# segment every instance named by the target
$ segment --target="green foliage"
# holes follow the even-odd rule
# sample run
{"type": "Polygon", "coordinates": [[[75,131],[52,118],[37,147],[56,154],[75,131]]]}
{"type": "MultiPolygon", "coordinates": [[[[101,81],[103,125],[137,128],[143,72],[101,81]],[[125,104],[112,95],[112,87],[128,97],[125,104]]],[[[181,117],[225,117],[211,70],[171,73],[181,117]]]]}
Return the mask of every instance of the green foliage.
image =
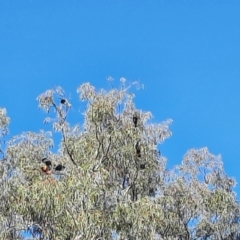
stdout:
{"type": "MultiPolygon", "coordinates": [[[[88,83],[82,84],[77,90],[80,100],[86,102],[87,106],[84,112],[84,122],[82,126],[71,126],[67,119],[71,105],[60,87],[45,92],[38,96],[39,107],[48,113],[52,111],[56,114],[55,118],[46,118],[44,122],[52,125],[52,132],[41,131],[37,133],[29,132],[11,138],[4,149],[0,149],[2,157],[0,164],[0,170],[2,190],[0,196],[0,239],[22,239],[22,230],[27,230],[33,239],[97,239],[209,239],[239,239],[239,204],[233,191],[235,181],[225,175],[220,157],[210,154],[206,148],[189,150],[184,157],[181,164],[170,170],[166,170],[166,159],[159,153],[158,146],[171,136],[169,127],[173,120],[167,120],[158,124],[151,123],[152,116],[150,112],[145,112],[135,108],[133,101],[133,94],[129,93],[123,82],[120,90],[114,89],[107,92],[102,90],[98,92],[88,83]],[[51,151],[53,144],[52,134],[56,132],[60,132],[62,137],[57,154],[51,151]],[[41,161],[45,156],[53,163],[49,172],[43,170],[45,164],[41,161]],[[65,169],[57,172],[53,167],[59,164],[65,165],[65,169]]],[[[9,119],[5,109],[0,109],[0,136],[2,140],[8,132],[9,119]]]]}

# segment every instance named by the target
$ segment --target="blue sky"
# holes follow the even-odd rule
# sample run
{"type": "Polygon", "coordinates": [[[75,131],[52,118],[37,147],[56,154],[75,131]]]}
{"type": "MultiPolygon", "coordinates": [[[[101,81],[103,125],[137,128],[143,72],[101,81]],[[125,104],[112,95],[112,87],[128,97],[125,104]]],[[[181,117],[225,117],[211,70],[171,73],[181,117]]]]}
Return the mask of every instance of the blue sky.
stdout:
{"type": "MultiPolygon", "coordinates": [[[[240,151],[239,143],[240,131],[239,97],[240,81],[240,1],[226,0],[213,1],[209,0],[171,0],[127,1],[121,0],[84,1],[70,0],[66,1],[40,0],[21,0],[12,1],[0,0],[0,107],[6,107],[11,120],[10,130],[11,136],[26,131],[37,131],[44,128],[43,121],[45,115],[37,107],[36,97],[45,90],[56,85],[62,86],[71,100],[73,107],[71,114],[75,116],[73,124],[83,118],[79,113],[81,106],[75,89],[82,83],[89,81],[98,88],[110,89],[106,79],[110,75],[115,79],[115,86],[118,87],[120,76],[130,81],[138,80],[145,85],[146,90],[136,91],[136,106],[144,110],[150,110],[153,114],[155,123],[171,117],[174,121],[171,129],[174,135],[160,147],[163,155],[167,156],[169,168],[179,163],[188,149],[207,146],[212,153],[221,154],[227,174],[234,177],[240,182],[240,171],[239,167],[240,151]]],[[[240,195],[240,185],[236,189],[240,195]]]]}

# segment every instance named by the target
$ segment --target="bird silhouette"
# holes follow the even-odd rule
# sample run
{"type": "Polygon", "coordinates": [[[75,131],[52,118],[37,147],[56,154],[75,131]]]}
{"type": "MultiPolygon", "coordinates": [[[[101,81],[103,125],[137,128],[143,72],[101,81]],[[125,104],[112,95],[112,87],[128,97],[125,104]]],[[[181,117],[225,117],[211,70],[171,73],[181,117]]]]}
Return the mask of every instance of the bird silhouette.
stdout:
{"type": "Polygon", "coordinates": [[[134,113],[133,118],[133,122],[135,127],[137,127],[138,120],[139,118],[137,114],[138,113],[134,113]]]}
{"type": "Polygon", "coordinates": [[[47,158],[46,157],[42,159],[42,162],[46,164],[46,166],[51,167],[52,165],[51,161],[47,158]]]}
{"type": "Polygon", "coordinates": [[[137,142],[135,147],[137,156],[140,157],[141,157],[141,149],[139,144],[140,140],[137,141],[139,142],[137,142]]]}
{"type": "Polygon", "coordinates": [[[66,168],[64,167],[66,166],[61,165],[63,164],[58,164],[55,168],[56,171],[60,171],[66,168]]]}
{"type": "Polygon", "coordinates": [[[145,169],[145,164],[140,164],[140,169],[145,169]]]}
{"type": "Polygon", "coordinates": [[[66,100],[65,99],[61,99],[60,103],[61,101],[61,104],[65,104],[66,100]]]}
{"type": "Polygon", "coordinates": [[[52,165],[51,161],[47,158],[46,157],[42,159],[42,161],[45,165],[41,167],[41,169],[45,174],[50,175],[51,173],[52,165]]]}

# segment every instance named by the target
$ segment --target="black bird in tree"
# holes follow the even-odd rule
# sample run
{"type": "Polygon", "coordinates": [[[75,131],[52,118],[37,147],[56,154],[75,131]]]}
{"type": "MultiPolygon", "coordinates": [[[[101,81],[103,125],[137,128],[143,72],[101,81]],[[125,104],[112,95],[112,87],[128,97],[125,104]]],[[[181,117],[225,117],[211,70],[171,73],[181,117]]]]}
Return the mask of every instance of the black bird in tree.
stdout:
{"type": "Polygon", "coordinates": [[[135,127],[137,127],[137,123],[139,118],[137,114],[138,113],[134,113],[133,118],[133,122],[135,127]]]}
{"type": "Polygon", "coordinates": [[[52,165],[51,161],[47,158],[44,158],[43,157],[42,162],[46,164],[46,166],[50,168],[51,170],[52,165]]]}
{"type": "Polygon", "coordinates": [[[65,99],[61,99],[60,103],[61,101],[61,104],[65,104],[66,100],[65,99]]]}
{"type": "Polygon", "coordinates": [[[140,169],[143,169],[141,170],[145,169],[145,164],[140,164],[140,169]]]}
{"type": "MultiPolygon", "coordinates": [[[[52,173],[51,171],[52,169],[52,163],[48,158],[44,158],[43,157],[42,162],[46,164],[45,165],[41,167],[41,168],[44,173],[48,174],[48,175],[52,173]]],[[[61,165],[63,164],[59,164],[55,166],[55,164],[53,168],[56,171],[61,171],[65,169],[65,166],[61,165]]]]}
{"type": "Polygon", "coordinates": [[[55,168],[56,171],[60,171],[66,168],[64,167],[66,166],[61,165],[63,164],[58,164],[55,168]]]}
{"type": "Polygon", "coordinates": [[[46,158],[44,158],[43,157],[42,162],[45,163],[45,166],[42,166],[41,169],[44,173],[49,174],[47,175],[51,174],[52,164],[50,160],[46,158]]]}
{"type": "Polygon", "coordinates": [[[139,141],[137,142],[135,147],[136,151],[137,157],[141,157],[141,149],[139,143],[141,140],[137,140],[139,141]]]}

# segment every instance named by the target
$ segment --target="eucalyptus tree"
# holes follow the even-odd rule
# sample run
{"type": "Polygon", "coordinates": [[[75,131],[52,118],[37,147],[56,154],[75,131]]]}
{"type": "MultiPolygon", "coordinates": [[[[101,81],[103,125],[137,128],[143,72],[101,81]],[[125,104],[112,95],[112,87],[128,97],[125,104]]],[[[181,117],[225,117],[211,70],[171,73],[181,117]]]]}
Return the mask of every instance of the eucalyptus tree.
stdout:
{"type": "Polygon", "coordinates": [[[38,96],[39,107],[52,117],[47,116],[43,122],[52,126],[52,131],[25,132],[4,142],[4,138],[7,133],[10,120],[5,109],[0,109],[0,120],[1,154],[0,169],[2,190],[0,197],[0,239],[23,239],[31,236],[32,239],[96,239],[203,239],[240,239],[239,230],[239,205],[234,190],[235,180],[225,174],[221,157],[210,154],[207,148],[197,149],[190,149],[183,158],[181,163],[172,169],[166,169],[166,158],[162,156],[158,146],[171,136],[170,127],[173,120],[169,119],[159,123],[153,123],[152,114],[136,108],[133,101],[134,95],[129,92],[123,80],[120,89],[103,90],[97,91],[90,83],[85,83],[78,87],[77,91],[80,101],[85,102],[84,121],[81,125],[72,126],[68,119],[71,107],[70,100],[66,98],[63,89],[59,87],[46,91],[38,96]],[[57,132],[61,134],[61,141],[57,151],[53,151],[54,136],[57,132]]]}

